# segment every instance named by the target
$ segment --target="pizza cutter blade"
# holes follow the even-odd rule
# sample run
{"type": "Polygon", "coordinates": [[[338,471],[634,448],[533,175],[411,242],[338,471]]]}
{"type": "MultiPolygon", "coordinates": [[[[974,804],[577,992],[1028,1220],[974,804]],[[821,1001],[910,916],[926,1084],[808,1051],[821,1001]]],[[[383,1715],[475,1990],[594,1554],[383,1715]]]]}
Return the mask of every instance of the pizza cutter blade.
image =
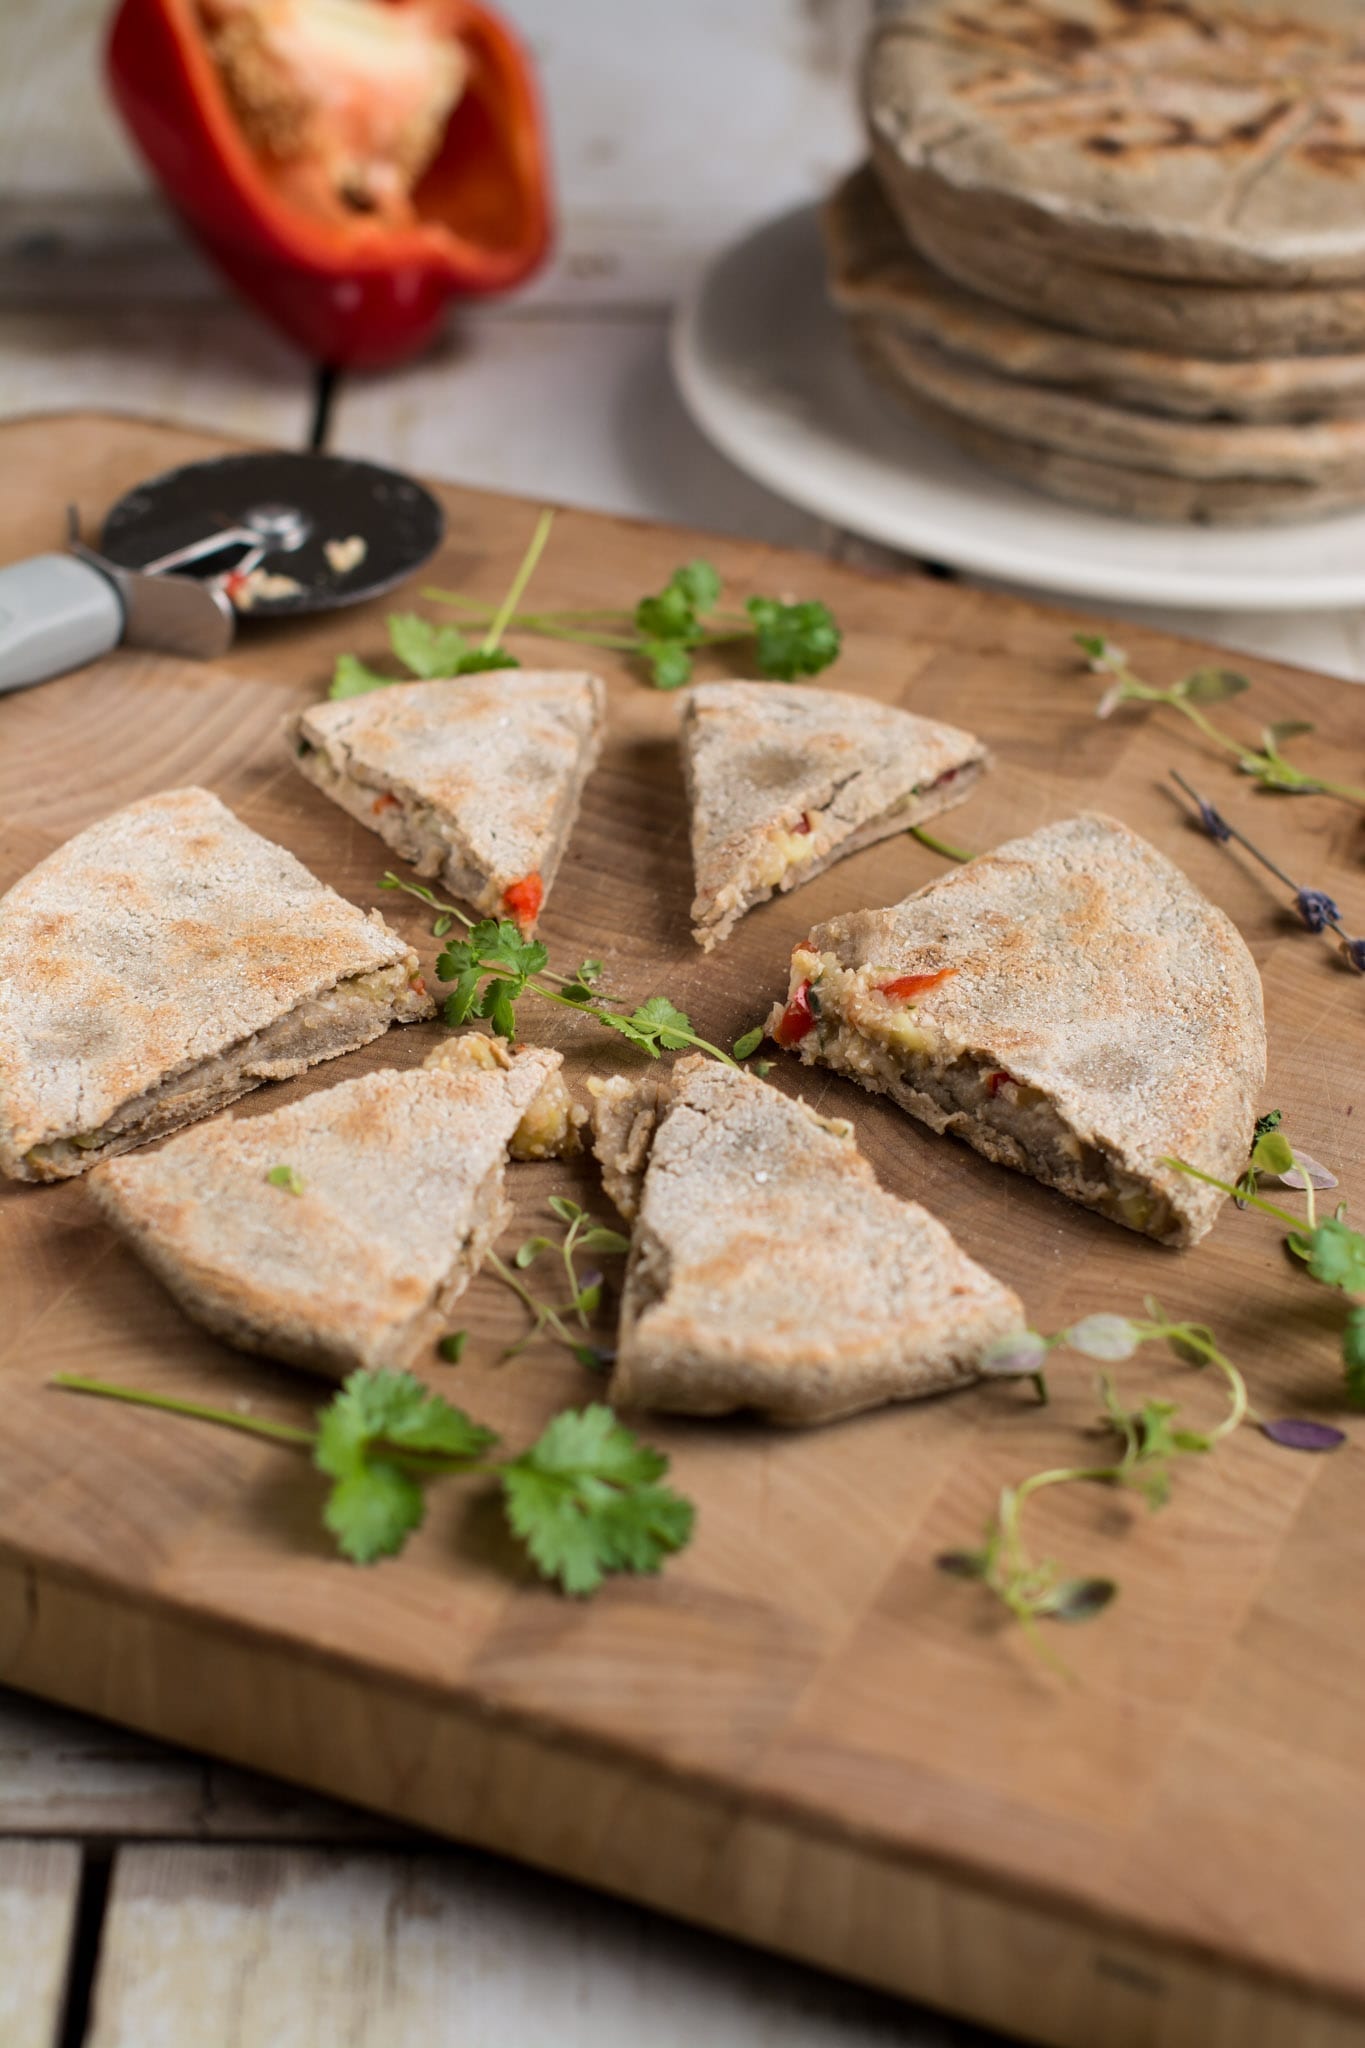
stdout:
{"type": "Polygon", "coordinates": [[[68,553],[39,556],[0,570],[0,694],[70,671],[122,642],[204,660],[225,653],[239,624],[326,610],[361,601],[392,587],[428,559],[443,538],[442,508],[425,488],[407,476],[361,460],[315,452],[261,451],[186,465],[143,484],[118,501],[106,517],[99,552],[79,541],[74,528],[68,553]]]}

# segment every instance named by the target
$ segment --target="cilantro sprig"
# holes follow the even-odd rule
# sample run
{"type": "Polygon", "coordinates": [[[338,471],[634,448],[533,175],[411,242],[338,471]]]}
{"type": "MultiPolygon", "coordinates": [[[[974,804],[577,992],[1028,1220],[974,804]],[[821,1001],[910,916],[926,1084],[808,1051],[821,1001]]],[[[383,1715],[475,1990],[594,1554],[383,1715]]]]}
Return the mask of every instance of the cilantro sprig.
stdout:
{"type": "MultiPolygon", "coordinates": [[[[549,538],[554,514],[548,509],[542,512],[504,603],[490,613],[486,629],[478,644],[473,644],[457,626],[437,625],[413,612],[389,614],[387,625],[391,650],[411,678],[431,680],[521,666],[517,658],[501,645],[509,622],[549,538]]],[[[355,698],[409,678],[380,673],[347,652],[338,657],[328,697],[333,700],[355,698]]]]}
{"type": "Polygon", "coordinates": [[[1263,790],[1285,794],[1329,794],[1365,806],[1365,788],[1311,775],[1288,759],[1283,750],[1287,742],[1310,734],[1314,726],[1301,720],[1276,721],[1262,728],[1259,747],[1239,740],[1219,728],[1200,707],[1245,693],[1252,687],[1248,678],[1235,670],[1209,667],[1196,669],[1165,690],[1144,682],[1130,667],[1124,650],[1100,635],[1074,635],[1092,671],[1109,679],[1095,710],[1104,719],[1123,703],[1162,704],[1179,713],[1222,751],[1235,757],[1239,770],[1255,780],[1263,790]]]}
{"type": "Polygon", "coordinates": [[[408,893],[438,913],[433,932],[443,937],[458,921],[466,935],[447,944],[436,962],[437,977],[449,988],[444,1007],[445,1021],[455,1029],[476,1017],[490,1022],[496,1035],[515,1040],[517,1005],[527,994],[588,1015],[657,1059],[663,1051],[694,1049],[730,1065],[737,1064],[730,1054],[695,1033],[688,1014],[659,994],[632,1008],[614,1003],[596,989],[602,962],[586,959],[571,977],[550,971],[545,944],[524,937],[511,920],[473,920],[455,905],[440,901],[430,889],[387,871],[379,886],[408,893]]]}
{"type": "Polygon", "coordinates": [[[1049,1337],[1030,1329],[1002,1339],[983,1356],[982,1371],[989,1377],[1029,1377],[1045,1400],[1044,1364],[1052,1351],[1063,1346],[1109,1365],[1133,1356],[1143,1344],[1163,1343],[1183,1362],[1216,1368],[1226,1383],[1230,1399],[1225,1417],[1209,1430],[1194,1430],[1179,1422],[1175,1403],[1148,1397],[1135,1407],[1124,1406],[1111,1372],[1100,1373],[1101,1429],[1118,1444],[1118,1455],[1105,1461],[1050,1467],[1002,1489],[979,1548],[945,1553],[937,1561],[943,1571],[980,1582],[1017,1620],[1050,1663],[1060,1664],[1037,1636],[1036,1625],[1041,1619],[1077,1623],[1100,1614],[1118,1594],[1112,1578],[1067,1575],[1053,1558],[1036,1558],[1025,1542],[1021,1518],[1026,1503],[1045,1490],[1064,1484],[1098,1484],[1137,1492],[1153,1510],[1169,1499],[1172,1463],[1182,1456],[1207,1453],[1239,1427],[1248,1414],[1248,1391],[1239,1369],[1222,1353],[1206,1325],[1175,1321],[1149,1296],[1144,1319],[1096,1313],[1049,1337]]]}
{"type": "Polygon", "coordinates": [[[1330,1216],[1319,1220],[1317,1210],[1318,1185],[1335,1185],[1334,1178],[1306,1156],[1297,1153],[1283,1132],[1278,1112],[1258,1121],[1248,1166],[1236,1184],[1227,1183],[1178,1158],[1164,1159],[1163,1164],[1234,1197],[1240,1207],[1256,1209],[1290,1226],[1285,1240],[1288,1250],[1302,1263],[1311,1279],[1346,1296],[1350,1303],[1341,1329],[1341,1349],[1348,1403],[1365,1410],[1365,1234],[1348,1224],[1346,1202],[1340,1202],[1330,1216]],[[1306,1215],[1302,1218],[1261,1196],[1258,1185],[1262,1176],[1273,1176],[1304,1191],[1306,1215]]]}
{"type": "Polygon", "coordinates": [[[642,1443],[601,1403],[554,1417],[536,1441],[514,1458],[492,1458],[500,1438],[404,1372],[358,1370],[350,1375],[312,1430],[76,1375],[59,1375],[51,1383],[58,1388],[175,1413],[310,1452],[315,1465],[331,1482],[322,1517],[343,1556],[361,1565],[398,1553],[424,1518],[427,1486],[442,1476],[497,1478],[507,1521],[539,1574],[573,1596],[590,1595],[613,1573],[652,1574],[690,1541],[696,1517],[692,1504],[661,1483],[670,1468],[667,1456],[642,1443]]]}
{"type": "Polygon", "coordinates": [[[579,1275],[576,1262],[580,1253],[623,1254],[629,1250],[628,1240],[619,1233],[596,1222],[586,1210],[566,1196],[550,1196],[548,1209],[567,1229],[558,1247],[545,1235],[532,1235],[518,1247],[510,1267],[494,1252],[489,1262],[501,1281],[515,1293],[532,1318],[528,1330],[502,1353],[504,1361],[511,1359],[547,1331],[570,1350],[580,1364],[600,1372],[610,1361],[609,1354],[572,1329],[569,1319],[576,1319],[580,1332],[587,1333],[603,1299],[603,1277],[600,1271],[579,1275]],[[519,1276],[548,1251],[557,1251],[567,1278],[570,1299],[560,1304],[541,1301],[519,1276]]]}
{"type": "MultiPolygon", "coordinates": [[[[633,607],[512,613],[501,621],[505,629],[621,653],[640,662],[656,688],[672,691],[690,682],[697,652],[750,642],[754,668],[765,677],[792,681],[820,673],[838,659],[842,635],[828,606],[817,600],[800,601],[764,595],[749,597],[741,610],[720,608],[721,580],[712,563],[698,560],[678,567],[660,591],[642,597],[633,607]]],[[[465,625],[473,631],[493,617],[482,603],[459,592],[430,587],[422,595],[465,613],[465,625]]]]}

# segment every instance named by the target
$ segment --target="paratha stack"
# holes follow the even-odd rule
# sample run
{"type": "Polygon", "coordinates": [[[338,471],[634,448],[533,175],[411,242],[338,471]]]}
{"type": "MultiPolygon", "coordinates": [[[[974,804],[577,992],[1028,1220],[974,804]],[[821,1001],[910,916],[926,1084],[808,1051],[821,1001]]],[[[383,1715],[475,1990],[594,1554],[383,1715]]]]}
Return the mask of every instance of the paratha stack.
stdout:
{"type": "Polygon", "coordinates": [[[835,191],[824,216],[832,290],[875,377],[922,417],[988,463],[1051,495],[1142,518],[1235,524],[1310,518],[1365,503],[1365,9],[1342,0],[1045,0],[896,0],[880,12],[867,49],[862,95],[872,161],[835,191]]]}

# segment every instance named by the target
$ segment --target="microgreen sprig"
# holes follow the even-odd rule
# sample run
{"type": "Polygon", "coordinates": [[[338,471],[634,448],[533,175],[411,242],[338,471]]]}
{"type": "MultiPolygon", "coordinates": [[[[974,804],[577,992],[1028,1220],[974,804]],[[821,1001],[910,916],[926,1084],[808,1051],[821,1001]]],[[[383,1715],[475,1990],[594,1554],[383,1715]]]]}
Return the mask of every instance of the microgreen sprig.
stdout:
{"type": "Polygon", "coordinates": [[[597,959],[584,960],[573,976],[563,976],[548,969],[548,951],[540,941],[526,939],[511,921],[486,919],[475,922],[456,906],[441,901],[430,890],[387,871],[380,888],[408,893],[438,912],[434,933],[444,936],[458,920],[468,936],[448,943],[436,962],[437,977],[451,988],[444,1005],[445,1021],[455,1028],[476,1017],[489,1021],[497,1034],[511,1041],[516,1037],[516,1004],[527,994],[588,1015],[657,1059],[663,1051],[694,1049],[727,1064],[737,1064],[730,1054],[694,1032],[689,1016],[664,996],[653,996],[632,1009],[612,1002],[595,989],[603,967],[597,959]]]}
{"type": "Polygon", "coordinates": [[[1343,1293],[1351,1303],[1342,1330],[1341,1344],[1348,1403],[1365,1410],[1365,1234],[1348,1225],[1346,1202],[1339,1203],[1331,1216],[1319,1221],[1316,1197],[1322,1187],[1336,1185],[1335,1179],[1306,1155],[1298,1155],[1280,1128],[1258,1126],[1247,1170],[1234,1186],[1174,1156],[1162,1164],[1235,1197],[1240,1207],[1259,1210],[1290,1226],[1285,1244],[1316,1282],[1343,1293]],[[1305,1197],[1305,1218],[1263,1198],[1257,1189],[1261,1175],[1273,1175],[1288,1185],[1301,1187],[1305,1197]]]}
{"type": "Polygon", "coordinates": [[[1043,1365],[1050,1352],[1063,1346],[1110,1365],[1130,1357],[1145,1343],[1165,1343],[1182,1362],[1215,1367],[1228,1385],[1229,1401],[1226,1416],[1210,1430],[1197,1431],[1178,1424],[1176,1404],[1150,1397],[1134,1408],[1124,1407],[1110,1372],[1100,1374],[1101,1426],[1120,1443],[1119,1455],[1107,1461],[1051,1467],[1003,1488],[979,1550],[947,1552],[937,1560],[942,1570],[981,1582],[1022,1625],[1050,1663],[1059,1663],[1036,1636],[1036,1623],[1044,1618],[1076,1623],[1099,1615],[1118,1593],[1117,1583],[1108,1578],[1064,1576],[1054,1559],[1035,1559],[1024,1541],[1021,1521],[1024,1504],[1042,1491],[1061,1484],[1090,1483],[1135,1490],[1155,1509],[1169,1498],[1171,1461],[1180,1456],[1208,1452],[1240,1426],[1248,1411],[1247,1389],[1240,1371],[1224,1356],[1207,1326],[1171,1320],[1150,1296],[1143,1320],[1105,1313],[1088,1316],[1051,1337],[1029,1330],[999,1340],[983,1357],[981,1370],[991,1377],[1028,1377],[1046,1399],[1043,1365]]]}
{"type": "Polygon", "coordinates": [[[1194,789],[1178,771],[1171,769],[1172,778],[1194,805],[1202,828],[1215,842],[1224,844],[1233,839],[1293,893],[1295,911],[1308,931],[1320,933],[1329,929],[1337,935],[1343,956],[1355,970],[1365,974],[1365,939],[1352,938],[1342,923],[1338,906],[1325,892],[1297,884],[1285,871],[1194,789]]]}
{"type": "MultiPolygon", "coordinates": [[[[501,628],[625,654],[643,663],[655,688],[672,691],[691,680],[695,653],[748,641],[754,645],[754,665],[761,676],[791,680],[819,673],[838,657],[842,635],[824,603],[757,596],[748,599],[742,611],[718,609],[722,581],[710,562],[699,560],[678,567],[661,591],[644,597],[631,609],[565,610],[498,614],[501,628]]],[[[423,596],[462,611],[471,630],[492,616],[483,603],[459,592],[429,587],[423,596]]]]}
{"type": "Polygon", "coordinates": [[[1259,749],[1220,730],[1200,707],[1242,694],[1251,688],[1249,679],[1235,670],[1208,667],[1196,669],[1165,690],[1146,683],[1132,671],[1123,650],[1102,636],[1074,635],[1093,672],[1110,678],[1095,710],[1104,719],[1123,703],[1163,704],[1182,715],[1219,749],[1235,757],[1240,771],[1255,779],[1262,789],[1281,794],[1330,794],[1365,806],[1365,788],[1310,775],[1285,757],[1284,744],[1314,731],[1312,725],[1300,720],[1278,721],[1263,728],[1259,749]]]}
{"type": "MultiPolygon", "coordinates": [[[[459,628],[451,625],[438,626],[414,613],[390,613],[387,622],[391,651],[413,679],[434,680],[521,666],[517,658],[500,645],[511,618],[549,538],[554,513],[543,510],[503,604],[490,613],[482,639],[473,646],[459,628]]],[[[381,689],[406,678],[384,674],[366,665],[350,653],[339,655],[328,695],[331,700],[349,699],[381,689]]]]}
{"type": "Polygon", "coordinates": [[[597,1272],[579,1275],[575,1261],[580,1253],[623,1254],[629,1250],[628,1240],[618,1232],[597,1223],[585,1209],[565,1196],[551,1196],[547,1205],[555,1217],[567,1227],[560,1245],[544,1235],[533,1235],[518,1247],[510,1267],[496,1254],[490,1255],[490,1263],[497,1276],[518,1296],[533,1320],[527,1331],[501,1354],[505,1362],[515,1356],[547,1331],[566,1346],[581,1365],[599,1371],[611,1361],[604,1348],[582,1340],[570,1327],[567,1318],[576,1318],[581,1331],[588,1332],[602,1301],[603,1277],[597,1272]],[[558,1250],[568,1282],[570,1299],[556,1305],[539,1299],[518,1275],[532,1266],[543,1252],[558,1250]]]}
{"type": "Polygon", "coordinates": [[[692,1504],[660,1483],[668,1470],[669,1458],[641,1442],[601,1403],[558,1414],[529,1448],[509,1460],[490,1457],[500,1438],[405,1372],[356,1370],[308,1429],[82,1376],[58,1375],[51,1384],[63,1390],[117,1400],[211,1423],[311,1453],[312,1462],[331,1482],[322,1518],[343,1556],[362,1565],[399,1552],[424,1519],[426,1487],[441,1476],[494,1477],[500,1483],[506,1519],[539,1573],[572,1595],[588,1595],[614,1572],[652,1573],[690,1541],[695,1519],[692,1504]]]}

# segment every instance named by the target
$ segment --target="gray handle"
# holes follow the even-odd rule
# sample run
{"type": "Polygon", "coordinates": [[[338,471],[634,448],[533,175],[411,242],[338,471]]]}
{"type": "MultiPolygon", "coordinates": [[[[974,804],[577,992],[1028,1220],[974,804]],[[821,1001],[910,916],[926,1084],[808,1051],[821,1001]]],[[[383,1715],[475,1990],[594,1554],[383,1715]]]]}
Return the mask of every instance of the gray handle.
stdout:
{"type": "Polygon", "coordinates": [[[124,609],[112,583],[97,570],[70,554],[51,553],[0,568],[0,694],[44,681],[80,666],[115,647],[123,635],[124,609]]]}

